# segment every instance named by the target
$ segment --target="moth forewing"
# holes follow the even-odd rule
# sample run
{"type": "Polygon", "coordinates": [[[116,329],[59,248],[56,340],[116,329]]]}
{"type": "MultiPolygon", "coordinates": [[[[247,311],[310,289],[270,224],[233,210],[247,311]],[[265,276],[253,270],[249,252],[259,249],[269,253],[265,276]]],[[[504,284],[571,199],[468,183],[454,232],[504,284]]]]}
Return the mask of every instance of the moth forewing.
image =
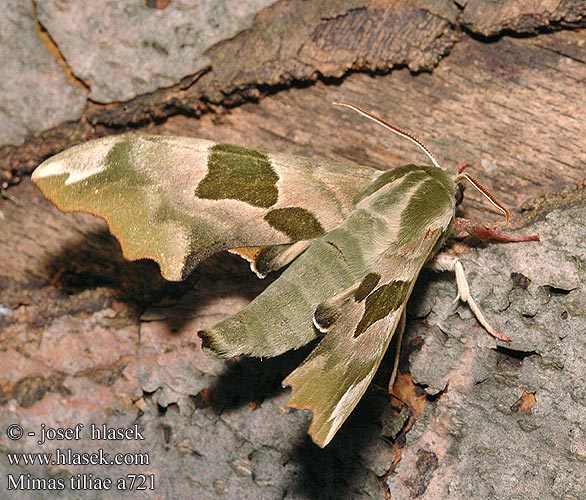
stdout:
{"type": "Polygon", "coordinates": [[[183,279],[202,260],[216,252],[233,248],[281,245],[314,238],[338,226],[354,208],[353,198],[380,174],[375,169],[272,153],[194,138],[128,134],[102,138],[73,147],[46,160],[34,172],[32,178],[48,199],[64,212],[79,211],[92,213],[106,220],[111,231],[120,241],[125,257],[131,260],[150,258],[158,262],[164,277],[171,280],[183,279]]]}

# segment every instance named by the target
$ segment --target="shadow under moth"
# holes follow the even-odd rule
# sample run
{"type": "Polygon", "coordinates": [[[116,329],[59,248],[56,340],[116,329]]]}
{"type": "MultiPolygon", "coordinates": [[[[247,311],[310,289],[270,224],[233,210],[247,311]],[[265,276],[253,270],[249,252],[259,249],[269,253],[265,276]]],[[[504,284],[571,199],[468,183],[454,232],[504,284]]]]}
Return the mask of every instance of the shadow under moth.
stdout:
{"type": "MultiPolygon", "coordinates": [[[[201,260],[224,249],[246,258],[259,277],[288,265],[281,276],[243,310],[200,333],[204,350],[225,357],[239,356],[270,357],[301,347],[319,336],[323,337],[304,362],[282,382],[293,389],[287,406],[312,410],[313,417],[309,432],[315,443],[322,447],[328,444],[361,398],[374,375],[394,333],[404,328],[407,301],[423,266],[455,271],[459,299],[467,302],[484,329],[501,340],[511,340],[491,327],[471,296],[460,260],[451,254],[438,253],[458,222],[455,213],[462,180],[469,180],[508,218],[508,212],[479,183],[459,169],[443,169],[420,140],[354,105],[343,104],[418,145],[431,161],[431,165],[406,165],[387,171],[267,152],[195,138],[146,135],[118,135],[87,142],[60,153],[41,164],[31,176],[47,198],[64,212],[83,211],[102,217],[121,244],[126,259],[151,258],[157,262],[165,279],[179,280],[187,276],[201,260]]],[[[511,237],[485,229],[476,233],[506,241],[536,240],[537,236],[511,237]]]]}

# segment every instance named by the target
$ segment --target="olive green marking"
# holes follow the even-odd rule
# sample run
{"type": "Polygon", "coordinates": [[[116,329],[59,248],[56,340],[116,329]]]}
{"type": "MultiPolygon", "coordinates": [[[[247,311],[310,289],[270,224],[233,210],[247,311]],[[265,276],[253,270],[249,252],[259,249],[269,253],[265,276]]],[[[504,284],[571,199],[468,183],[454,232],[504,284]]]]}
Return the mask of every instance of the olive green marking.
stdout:
{"type": "Polygon", "coordinates": [[[409,164],[401,166],[385,172],[378,177],[374,181],[355,197],[353,201],[356,204],[380,189],[386,185],[404,177],[409,179],[409,184],[401,187],[401,191],[407,191],[413,184],[427,179],[432,178],[439,182],[448,191],[452,191],[455,189],[453,179],[450,172],[434,166],[430,166],[409,164]]]}
{"type": "Polygon", "coordinates": [[[186,230],[189,241],[189,250],[184,257],[181,270],[182,279],[191,273],[198,263],[206,253],[210,254],[217,250],[211,244],[220,240],[220,235],[210,226],[197,217],[189,214],[189,213],[180,209],[170,196],[161,196],[161,201],[153,215],[151,222],[157,224],[163,224],[171,222],[177,226],[186,230]],[[210,244],[210,249],[202,248],[201,241],[206,239],[210,244]]]}
{"type": "Polygon", "coordinates": [[[360,302],[366,298],[369,295],[379,282],[381,278],[381,276],[375,273],[368,273],[365,277],[360,284],[354,295],[355,301],[360,302]]]}
{"type": "Polygon", "coordinates": [[[407,281],[394,281],[380,287],[373,292],[366,298],[365,309],[363,316],[358,324],[354,333],[354,339],[363,333],[373,324],[377,321],[387,316],[388,314],[397,309],[402,305],[410,288],[411,282],[407,281]]]}
{"type": "Polygon", "coordinates": [[[385,172],[378,177],[361,192],[357,194],[353,201],[356,205],[365,198],[369,196],[387,184],[391,183],[400,178],[421,168],[412,164],[408,164],[385,172]]]}
{"type": "Polygon", "coordinates": [[[447,189],[444,183],[435,178],[430,178],[422,183],[415,193],[411,197],[405,209],[401,215],[401,228],[399,232],[398,239],[410,238],[414,235],[422,233],[428,228],[431,222],[443,216],[448,209],[453,211],[455,204],[453,196],[454,187],[451,191],[447,189]]]}
{"type": "Polygon", "coordinates": [[[322,226],[312,213],[305,209],[300,207],[286,207],[272,210],[265,215],[264,220],[275,229],[285,234],[293,241],[297,241],[315,238],[321,236],[325,232],[322,226]]]}
{"type": "Polygon", "coordinates": [[[272,167],[268,156],[263,152],[239,146],[224,144],[217,144],[212,147],[208,160],[208,172],[205,178],[200,181],[195,191],[196,197],[215,200],[230,199],[235,199],[260,208],[270,208],[278,201],[278,190],[276,185],[279,177],[272,167]]]}
{"type": "Polygon", "coordinates": [[[414,188],[416,188],[428,177],[423,171],[414,171],[404,176],[400,183],[384,194],[375,196],[372,202],[372,206],[373,210],[383,213],[390,211],[394,214],[396,214],[397,204],[402,203],[407,197],[412,195],[414,188]]]}
{"type": "Polygon", "coordinates": [[[152,183],[148,176],[138,171],[133,168],[131,151],[133,146],[130,141],[123,141],[114,145],[105,157],[103,170],[84,178],[82,181],[67,185],[66,180],[69,174],[47,177],[39,179],[38,184],[51,200],[61,209],[67,211],[87,211],[98,215],[106,214],[113,219],[133,218],[136,214],[137,209],[132,207],[141,207],[146,201],[144,192],[152,183]],[[120,197],[121,191],[125,196],[120,197]]]}

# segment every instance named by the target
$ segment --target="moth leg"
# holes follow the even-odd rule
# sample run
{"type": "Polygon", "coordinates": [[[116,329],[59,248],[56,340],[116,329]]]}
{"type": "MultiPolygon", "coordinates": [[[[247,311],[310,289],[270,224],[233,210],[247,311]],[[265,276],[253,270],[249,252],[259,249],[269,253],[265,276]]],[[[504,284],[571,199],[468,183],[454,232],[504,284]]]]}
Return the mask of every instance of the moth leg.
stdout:
{"type": "Polygon", "coordinates": [[[389,382],[388,391],[391,394],[398,370],[402,341],[406,323],[406,308],[403,308],[403,310],[400,321],[397,328],[397,338],[395,342],[395,348],[396,348],[394,361],[393,368],[389,382]]]}
{"type": "Polygon", "coordinates": [[[455,220],[456,232],[464,232],[477,237],[483,241],[494,240],[492,241],[510,242],[540,241],[539,235],[519,236],[509,235],[498,230],[487,226],[485,224],[473,222],[468,219],[457,217],[455,220]]]}
{"type": "Polygon", "coordinates": [[[466,279],[464,269],[462,264],[458,257],[447,253],[440,253],[426,266],[431,269],[441,271],[451,271],[455,272],[458,293],[455,302],[459,300],[466,302],[479,322],[485,329],[489,333],[497,339],[507,342],[512,342],[509,337],[499,332],[491,326],[485,318],[483,312],[475,302],[470,293],[469,285],[466,279]]]}

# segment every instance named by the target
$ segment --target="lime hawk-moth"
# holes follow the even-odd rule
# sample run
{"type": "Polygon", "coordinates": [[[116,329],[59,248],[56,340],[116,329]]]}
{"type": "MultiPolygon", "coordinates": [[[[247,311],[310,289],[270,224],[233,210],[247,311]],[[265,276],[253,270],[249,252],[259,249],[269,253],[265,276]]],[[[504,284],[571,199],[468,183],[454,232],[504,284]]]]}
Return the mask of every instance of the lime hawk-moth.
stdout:
{"type": "MultiPolygon", "coordinates": [[[[118,135],[87,142],[60,153],[41,164],[31,177],[48,199],[64,212],[85,211],[105,219],[128,259],[154,258],[166,279],[179,280],[188,275],[201,260],[224,249],[246,258],[258,276],[287,266],[281,276],[243,310],[200,333],[204,350],[225,357],[239,356],[272,357],[304,345],[319,336],[324,336],[304,362],[283,381],[293,389],[288,406],[312,410],[313,419],[308,433],[319,446],[327,445],[361,398],[374,375],[394,333],[404,328],[406,304],[422,266],[456,271],[459,298],[468,303],[481,325],[499,340],[510,340],[492,328],[471,296],[460,260],[452,255],[438,252],[454,230],[459,184],[467,178],[508,218],[508,212],[476,180],[458,170],[443,169],[418,139],[354,105],[342,104],[412,141],[428,155],[431,165],[407,165],[382,172],[373,168],[291,156],[193,138],[146,135],[118,135]]],[[[534,240],[538,237],[509,237],[489,231],[487,235],[508,241],[534,240]]]]}

